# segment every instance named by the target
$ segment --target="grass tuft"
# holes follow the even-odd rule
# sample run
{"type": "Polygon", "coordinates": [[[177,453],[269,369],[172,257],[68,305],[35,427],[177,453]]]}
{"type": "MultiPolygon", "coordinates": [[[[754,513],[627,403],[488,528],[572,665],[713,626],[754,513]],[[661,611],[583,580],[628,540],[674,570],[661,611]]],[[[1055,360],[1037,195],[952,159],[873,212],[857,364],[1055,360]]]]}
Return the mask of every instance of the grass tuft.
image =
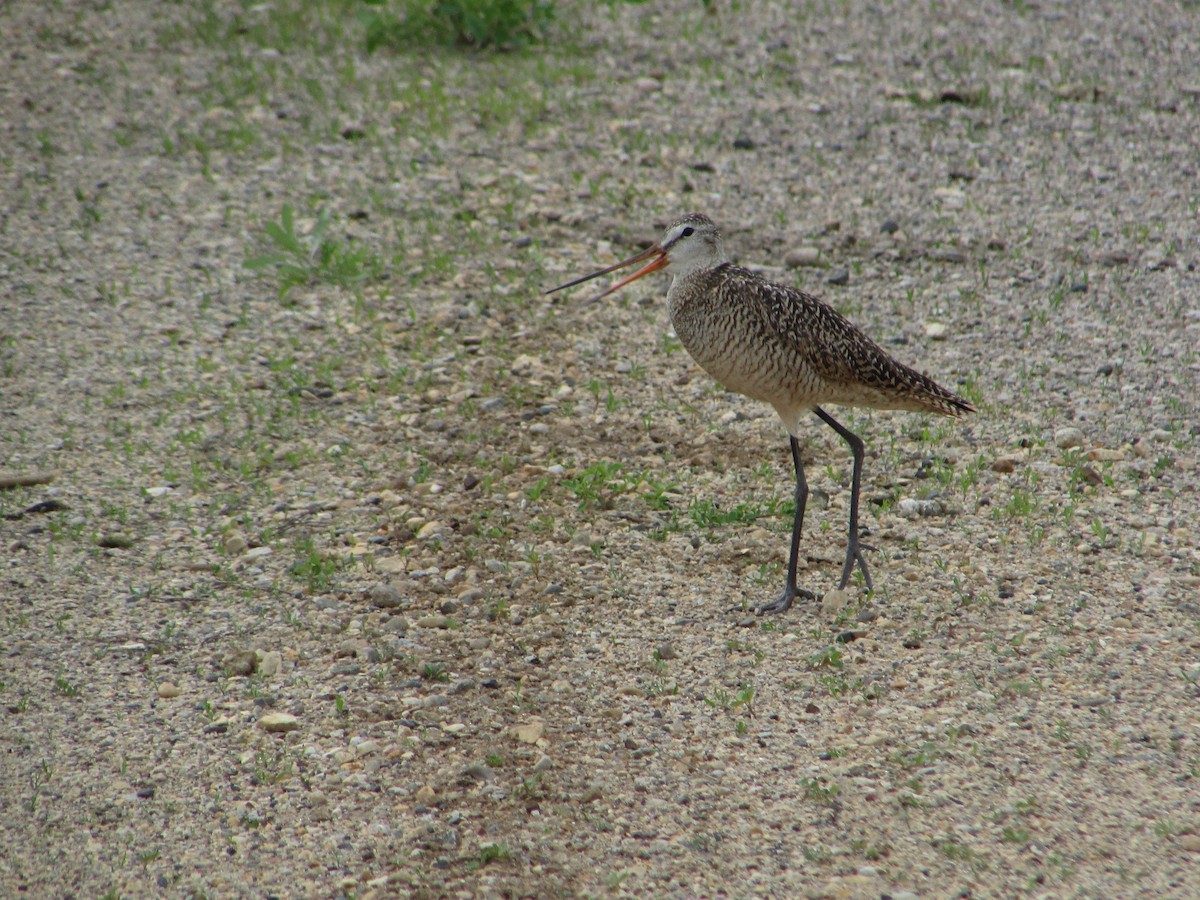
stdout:
{"type": "Polygon", "coordinates": [[[432,3],[410,0],[399,4],[398,11],[384,8],[384,0],[366,0],[367,9],[358,14],[366,30],[366,47],[370,54],[383,47],[401,49],[430,43],[455,44],[474,49],[514,49],[541,42],[556,13],[555,0],[436,0],[432,3]]]}

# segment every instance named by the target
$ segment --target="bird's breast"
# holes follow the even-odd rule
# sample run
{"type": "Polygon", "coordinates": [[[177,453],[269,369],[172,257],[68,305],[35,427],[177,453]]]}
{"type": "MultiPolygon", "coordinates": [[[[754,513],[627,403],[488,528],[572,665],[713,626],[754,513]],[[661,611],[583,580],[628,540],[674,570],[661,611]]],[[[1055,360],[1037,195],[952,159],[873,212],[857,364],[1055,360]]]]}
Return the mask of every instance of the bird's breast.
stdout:
{"type": "Polygon", "coordinates": [[[681,343],[697,363],[725,388],[762,401],[777,403],[785,397],[800,399],[816,387],[816,378],[795,352],[781,343],[770,323],[761,316],[757,305],[740,301],[727,286],[702,278],[676,278],[668,294],[668,308],[673,327],[681,343]]]}

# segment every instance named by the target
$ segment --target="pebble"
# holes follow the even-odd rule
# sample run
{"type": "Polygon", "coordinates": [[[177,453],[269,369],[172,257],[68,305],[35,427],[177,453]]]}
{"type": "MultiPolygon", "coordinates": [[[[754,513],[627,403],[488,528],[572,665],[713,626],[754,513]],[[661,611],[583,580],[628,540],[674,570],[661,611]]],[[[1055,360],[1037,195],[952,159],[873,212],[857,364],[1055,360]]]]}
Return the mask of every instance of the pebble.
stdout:
{"type": "Polygon", "coordinates": [[[168,681],[164,681],[158,685],[157,692],[159,697],[165,699],[172,699],[178,697],[182,692],[180,687],[173,683],[168,681]]]}
{"type": "Polygon", "coordinates": [[[950,210],[958,210],[964,208],[966,201],[966,194],[958,188],[942,187],[934,190],[933,193],[934,198],[939,201],[944,208],[950,210]]]}
{"type": "Polygon", "coordinates": [[[990,467],[992,471],[1003,474],[1012,473],[1015,469],[1016,462],[1011,458],[1005,457],[995,459],[990,467]]]}
{"type": "Polygon", "coordinates": [[[1060,449],[1068,449],[1084,446],[1084,436],[1082,431],[1078,427],[1070,426],[1066,426],[1056,430],[1054,434],[1054,445],[1060,449]]]}
{"type": "Polygon", "coordinates": [[[1181,849],[1192,853],[1196,853],[1200,854],[1200,835],[1192,834],[1186,834],[1179,837],[1178,842],[1181,849]]]}
{"type": "Polygon", "coordinates": [[[937,322],[927,322],[924,327],[924,333],[926,337],[935,340],[942,340],[946,338],[948,327],[945,323],[937,322]]]}
{"type": "Polygon", "coordinates": [[[677,652],[670,642],[662,642],[656,649],[657,658],[661,660],[671,660],[677,658],[677,652]]]}
{"type": "Polygon", "coordinates": [[[424,540],[443,536],[448,530],[445,524],[436,520],[425,522],[417,533],[417,538],[424,540]]]}
{"type": "Polygon", "coordinates": [[[449,617],[442,615],[428,615],[420,618],[416,620],[415,625],[422,628],[443,629],[449,627],[450,621],[449,617]]]}
{"type": "Polygon", "coordinates": [[[257,662],[257,669],[258,673],[265,677],[272,677],[279,674],[282,668],[282,654],[278,651],[266,651],[256,650],[257,662]]]}
{"type": "Polygon", "coordinates": [[[543,721],[535,718],[524,724],[511,727],[509,730],[510,735],[523,743],[534,744],[543,737],[545,729],[545,725],[543,721]]]}
{"type": "Polygon", "coordinates": [[[258,656],[255,650],[234,651],[226,658],[224,666],[229,675],[245,677],[253,674],[258,664],[258,656]]]}
{"type": "Polygon", "coordinates": [[[835,616],[844,610],[851,601],[851,592],[847,590],[833,590],[824,594],[821,601],[822,613],[827,617],[835,616]]]}
{"type": "Polygon", "coordinates": [[[134,546],[134,540],[129,536],[119,533],[110,533],[99,536],[96,541],[97,546],[108,549],[128,549],[134,546]]]}
{"type": "Polygon", "coordinates": [[[282,712],[272,712],[263,716],[258,720],[261,727],[269,733],[287,733],[295,730],[300,727],[299,719],[293,714],[282,712]]]}
{"type": "Polygon", "coordinates": [[[403,598],[399,590],[391,584],[381,583],[373,586],[368,590],[368,595],[373,605],[378,608],[391,609],[401,606],[403,598]]]}
{"type": "Polygon", "coordinates": [[[382,629],[389,635],[408,635],[408,620],[402,616],[393,616],[385,622],[382,629]]]}
{"type": "Polygon", "coordinates": [[[792,268],[817,266],[820,262],[821,252],[819,248],[811,246],[801,246],[788,251],[784,259],[785,265],[792,268]]]}
{"type": "Polygon", "coordinates": [[[848,285],[850,278],[850,274],[848,269],[844,268],[837,268],[832,270],[826,280],[828,284],[839,286],[848,285]]]}
{"type": "Polygon", "coordinates": [[[967,257],[963,251],[956,248],[938,248],[927,254],[931,260],[949,263],[966,263],[967,257]]]}
{"type": "Polygon", "coordinates": [[[520,377],[528,377],[534,374],[535,370],[539,370],[543,368],[542,363],[537,359],[527,354],[520,354],[515,358],[510,366],[510,370],[513,375],[520,377]]]}
{"type": "Polygon", "coordinates": [[[919,517],[941,515],[946,512],[945,506],[940,500],[932,499],[903,498],[896,503],[895,510],[898,515],[905,518],[915,518],[919,517]]]}
{"type": "Polygon", "coordinates": [[[272,548],[268,546],[261,547],[257,547],[249,550],[245,553],[243,558],[247,560],[253,560],[265,557],[271,555],[273,552],[272,548]]]}
{"type": "Polygon", "coordinates": [[[230,556],[239,556],[248,548],[248,542],[245,536],[240,531],[234,530],[225,534],[222,539],[222,547],[226,554],[230,556]]]}

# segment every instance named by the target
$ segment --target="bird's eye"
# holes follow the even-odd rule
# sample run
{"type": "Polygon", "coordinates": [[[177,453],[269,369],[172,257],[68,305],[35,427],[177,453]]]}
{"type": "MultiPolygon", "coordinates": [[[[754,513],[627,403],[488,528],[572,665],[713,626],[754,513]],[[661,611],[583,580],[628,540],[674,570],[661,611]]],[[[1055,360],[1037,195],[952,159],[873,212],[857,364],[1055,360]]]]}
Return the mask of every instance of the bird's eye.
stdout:
{"type": "Polygon", "coordinates": [[[694,228],[688,225],[681,233],[681,237],[688,237],[692,236],[695,232],[694,228]]]}

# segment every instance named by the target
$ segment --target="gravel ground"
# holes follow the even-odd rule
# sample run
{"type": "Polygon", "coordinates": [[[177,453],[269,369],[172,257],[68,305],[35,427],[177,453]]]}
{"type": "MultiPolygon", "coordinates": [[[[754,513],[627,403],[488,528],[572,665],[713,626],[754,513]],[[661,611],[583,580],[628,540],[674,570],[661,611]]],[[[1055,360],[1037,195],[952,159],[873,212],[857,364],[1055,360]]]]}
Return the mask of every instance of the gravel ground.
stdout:
{"type": "Polygon", "coordinates": [[[0,240],[0,894],[45,897],[425,896],[1192,897],[1200,895],[1199,248],[1200,33],[1192,3],[752,3],[562,4],[548,45],[523,54],[479,55],[418,48],[367,55],[351,4],[113,2],[1,5],[0,240]],[[738,261],[825,296],[895,354],[970,398],[980,412],[956,423],[902,413],[837,412],[868,441],[863,510],[876,592],[836,592],[849,490],[846,448],[814,418],[805,437],[812,489],[801,581],[825,596],[768,619],[748,613],[782,584],[792,493],[785,437],[772,411],[715,387],[670,335],[659,276],[597,304],[541,291],[635,251],[684,210],[711,214],[738,261]]]}

